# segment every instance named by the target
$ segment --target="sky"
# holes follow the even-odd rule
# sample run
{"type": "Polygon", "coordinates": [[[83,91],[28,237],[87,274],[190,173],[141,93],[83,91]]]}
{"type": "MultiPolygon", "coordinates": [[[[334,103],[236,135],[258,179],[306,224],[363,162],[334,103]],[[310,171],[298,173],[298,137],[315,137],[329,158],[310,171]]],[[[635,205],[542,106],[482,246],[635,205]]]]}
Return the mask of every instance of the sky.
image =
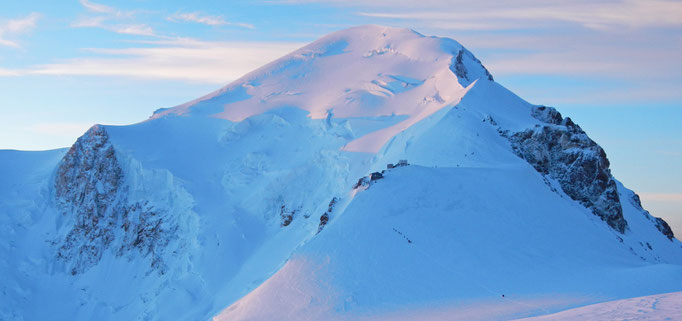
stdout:
{"type": "Polygon", "coordinates": [[[355,25],[375,24],[414,29],[423,34],[454,38],[474,53],[501,84],[532,103],[553,106],[579,124],[608,154],[613,174],[627,186],[640,194],[645,207],[654,215],[663,217],[682,236],[682,31],[682,1],[651,0],[499,1],[386,0],[368,1],[344,0],[197,1],[157,0],[62,0],[0,0],[0,145],[0,149],[43,150],[70,146],[91,124],[132,124],[146,119],[158,108],[174,106],[208,93],[254,69],[328,33],[355,25]]]}

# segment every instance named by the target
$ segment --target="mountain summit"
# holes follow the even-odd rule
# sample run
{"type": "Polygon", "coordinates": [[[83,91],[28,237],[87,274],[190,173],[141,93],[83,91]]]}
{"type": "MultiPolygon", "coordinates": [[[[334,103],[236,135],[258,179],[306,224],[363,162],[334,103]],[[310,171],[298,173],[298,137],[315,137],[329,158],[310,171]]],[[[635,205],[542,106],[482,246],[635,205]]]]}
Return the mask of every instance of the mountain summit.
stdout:
{"type": "Polygon", "coordinates": [[[68,149],[40,152],[0,151],[0,218],[4,282],[0,282],[0,320],[130,320],[300,320],[509,319],[545,314],[592,303],[682,290],[682,245],[665,222],[643,210],[638,196],[612,177],[606,152],[575,123],[551,107],[529,104],[494,81],[492,75],[472,53],[450,38],[427,37],[410,30],[373,26],[363,26],[332,33],[259,69],[206,96],[172,108],[157,110],[147,121],[127,126],[94,125],[68,149]]]}
{"type": "Polygon", "coordinates": [[[324,37],[241,78],[216,92],[176,107],[159,111],[153,115],[152,119],[172,115],[208,115],[237,122],[258,114],[286,106],[292,106],[308,112],[311,119],[322,119],[332,116],[336,118],[373,117],[392,115],[400,115],[407,118],[398,124],[384,128],[371,135],[349,143],[345,150],[376,153],[392,136],[447,106],[457,104],[470,84],[478,80],[493,81],[492,76],[472,54],[457,42],[449,38],[426,37],[411,30],[372,26],[362,26],[337,32],[324,37]]]}

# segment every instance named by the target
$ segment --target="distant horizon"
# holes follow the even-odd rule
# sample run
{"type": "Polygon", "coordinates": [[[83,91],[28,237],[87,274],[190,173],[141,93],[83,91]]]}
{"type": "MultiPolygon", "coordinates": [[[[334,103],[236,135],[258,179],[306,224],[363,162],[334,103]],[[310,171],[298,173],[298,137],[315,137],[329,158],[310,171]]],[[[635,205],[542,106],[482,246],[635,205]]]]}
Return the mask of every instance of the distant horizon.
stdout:
{"type": "Polygon", "coordinates": [[[537,1],[501,5],[493,1],[470,3],[463,1],[423,1],[417,6],[409,1],[235,1],[228,4],[213,0],[190,5],[177,1],[72,1],[58,4],[42,0],[29,4],[16,2],[4,4],[0,19],[0,86],[4,100],[0,105],[0,149],[35,150],[67,148],[93,124],[124,125],[146,120],[156,109],[178,105],[204,95],[273,60],[328,33],[356,25],[375,24],[413,29],[427,36],[451,37],[472,51],[492,73],[496,81],[531,103],[553,106],[580,125],[606,151],[615,177],[642,196],[645,209],[667,220],[675,231],[682,234],[682,127],[682,62],[679,57],[682,47],[679,37],[682,26],[682,4],[670,1],[612,1],[548,3],[537,1]]]}

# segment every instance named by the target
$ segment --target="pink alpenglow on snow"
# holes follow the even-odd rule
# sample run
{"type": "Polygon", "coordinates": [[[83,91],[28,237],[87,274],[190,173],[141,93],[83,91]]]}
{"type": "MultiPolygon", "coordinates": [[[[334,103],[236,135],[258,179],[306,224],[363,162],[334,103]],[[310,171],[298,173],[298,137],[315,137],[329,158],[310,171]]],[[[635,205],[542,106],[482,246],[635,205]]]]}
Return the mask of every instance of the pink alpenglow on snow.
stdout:
{"type": "MultiPolygon", "coordinates": [[[[589,304],[682,291],[682,246],[666,222],[644,210],[638,196],[612,176],[606,153],[580,126],[551,107],[530,104],[498,84],[475,56],[452,39],[424,36],[410,30],[375,26],[362,26],[333,33],[248,74],[216,92],[179,106],[156,111],[147,121],[125,126],[94,125],[68,149],[40,152],[0,151],[0,320],[272,320],[505,320],[546,315],[589,304]]],[[[639,308],[677,318],[673,297],[661,297],[660,306],[648,299],[626,301],[624,312],[639,308]]]]}
{"type": "Polygon", "coordinates": [[[170,114],[207,113],[214,117],[237,121],[274,109],[284,107],[294,107],[306,110],[312,119],[341,118],[372,117],[398,115],[407,117],[402,122],[357,138],[342,148],[348,151],[375,153],[393,136],[443,108],[455,106],[466,93],[466,88],[478,78],[489,82],[489,74],[481,64],[457,42],[447,38],[427,37],[409,29],[399,29],[376,26],[363,26],[333,33],[246,75],[223,88],[197,100],[157,113],[153,118],[170,114]],[[467,71],[466,78],[459,78],[451,69],[458,58],[467,71]]]}

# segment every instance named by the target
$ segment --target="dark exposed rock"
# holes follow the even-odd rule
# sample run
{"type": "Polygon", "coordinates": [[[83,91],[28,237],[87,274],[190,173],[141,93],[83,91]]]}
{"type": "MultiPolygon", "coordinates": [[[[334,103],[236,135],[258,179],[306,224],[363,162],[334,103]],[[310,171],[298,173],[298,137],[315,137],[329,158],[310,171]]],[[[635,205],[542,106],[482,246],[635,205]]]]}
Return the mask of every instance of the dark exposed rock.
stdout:
{"type": "Polygon", "coordinates": [[[333,197],[328,206],[328,211],[326,212],[330,213],[332,212],[334,207],[338,201],[338,199],[337,197],[333,197]]]}
{"type": "MultiPolygon", "coordinates": [[[[357,189],[362,186],[369,187],[373,183],[378,180],[384,178],[384,174],[386,174],[387,170],[383,170],[380,172],[374,172],[367,176],[360,178],[357,182],[353,187],[353,189],[357,189]]],[[[400,167],[409,166],[407,160],[399,160],[399,162],[395,164],[387,164],[387,169],[394,169],[400,167]]]]}
{"type": "Polygon", "coordinates": [[[666,221],[659,217],[653,217],[656,221],[656,226],[658,230],[671,240],[674,238],[674,234],[672,230],[666,221]]]}
{"type": "Polygon", "coordinates": [[[487,115],[486,116],[483,120],[483,122],[489,122],[491,125],[496,126],[498,125],[496,121],[491,117],[493,116],[487,115]]]}
{"type": "Polygon", "coordinates": [[[66,223],[62,228],[65,232],[65,237],[55,243],[58,247],[56,256],[65,263],[72,275],[83,273],[100,261],[105,251],[112,249],[117,256],[135,252],[150,258],[151,268],[163,274],[166,269],[161,256],[162,250],[168,245],[170,238],[177,229],[177,225],[167,223],[157,210],[145,203],[127,201],[128,188],[124,182],[123,170],[116,156],[115,150],[104,127],[95,125],[79,138],[63,158],[56,172],[55,183],[56,205],[66,223]]]}
{"type": "MultiPolygon", "coordinates": [[[[399,160],[396,164],[392,164],[392,163],[387,164],[387,169],[392,169],[400,167],[409,166],[409,164],[407,160],[401,159],[403,160],[399,160]]],[[[384,172],[385,171],[380,172],[383,174],[384,172]]]]}
{"type": "Polygon", "coordinates": [[[353,186],[353,189],[356,189],[362,186],[366,186],[369,185],[369,181],[368,177],[363,177],[359,179],[358,179],[357,183],[353,186]]]}
{"type": "Polygon", "coordinates": [[[400,231],[398,229],[394,228],[393,227],[393,231],[404,238],[408,243],[408,244],[412,244],[413,243],[411,239],[410,239],[400,231]]]}
{"type": "Polygon", "coordinates": [[[674,234],[668,223],[661,218],[652,216],[649,212],[643,209],[639,195],[634,192],[630,200],[632,205],[636,208],[643,212],[643,213],[648,220],[652,221],[658,230],[670,240],[674,239],[674,234]]]}
{"type": "Polygon", "coordinates": [[[55,191],[57,198],[57,204],[63,215],[73,217],[75,222],[58,249],[57,256],[72,263],[71,274],[76,274],[82,272],[95,264],[100,260],[104,250],[108,248],[114,238],[113,230],[116,223],[116,214],[124,210],[117,200],[122,183],[123,175],[114,151],[113,147],[109,142],[107,132],[101,126],[94,126],[74,144],[65,156],[57,170],[55,184],[55,191]]]}
{"type": "Polygon", "coordinates": [[[603,220],[611,227],[620,233],[624,233],[627,228],[627,223],[623,216],[616,184],[609,170],[609,162],[603,149],[588,137],[585,132],[568,118],[562,118],[559,112],[550,107],[541,106],[532,109],[532,116],[546,124],[534,128],[508,135],[514,151],[518,156],[529,162],[537,171],[558,181],[562,189],[568,196],[582,204],[603,220]]]}
{"type": "Polygon", "coordinates": [[[287,209],[285,205],[282,205],[280,210],[281,226],[284,227],[290,225],[293,220],[296,213],[296,210],[291,210],[287,209]]]}
{"type": "Polygon", "coordinates": [[[317,233],[320,233],[326,225],[328,222],[329,218],[329,214],[326,212],[320,217],[320,221],[318,227],[317,233]]]}
{"type": "Polygon", "coordinates": [[[463,78],[469,80],[467,70],[463,63],[463,50],[460,50],[455,58],[455,62],[451,67],[451,69],[455,74],[458,78],[463,78]]]}
{"type": "Polygon", "coordinates": [[[557,125],[561,125],[563,121],[561,114],[554,108],[543,106],[539,106],[532,109],[531,114],[533,117],[545,123],[557,125]]]}
{"type": "Polygon", "coordinates": [[[472,79],[472,78],[464,63],[465,58],[472,60],[481,66],[488,80],[493,81],[493,76],[489,72],[475,56],[470,52],[462,47],[454,58],[450,66],[450,70],[457,76],[460,83],[464,86],[466,86],[476,79],[472,79]]]}
{"type": "Polygon", "coordinates": [[[151,257],[151,268],[158,270],[162,275],[166,269],[166,265],[161,255],[170,242],[171,236],[178,232],[178,226],[174,224],[167,224],[160,212],[156,209],[146,204],[135,203],[125,208],[122,218],[123,223],[121,227],[125,231],[122,242],[116,254],[120,256],[133,251],[136,251],[145,257],[151,257]]]}
{"type": "Polygon", "coordinates": [[[328,210],[320,217],[320,224],[319,222],[317,233],[320,233],[324,227],[325,227],[329,220],[330,215],[333,211],[334,207],[338,201],[338,197],[333,197],[328,206],[328,210]]]}

